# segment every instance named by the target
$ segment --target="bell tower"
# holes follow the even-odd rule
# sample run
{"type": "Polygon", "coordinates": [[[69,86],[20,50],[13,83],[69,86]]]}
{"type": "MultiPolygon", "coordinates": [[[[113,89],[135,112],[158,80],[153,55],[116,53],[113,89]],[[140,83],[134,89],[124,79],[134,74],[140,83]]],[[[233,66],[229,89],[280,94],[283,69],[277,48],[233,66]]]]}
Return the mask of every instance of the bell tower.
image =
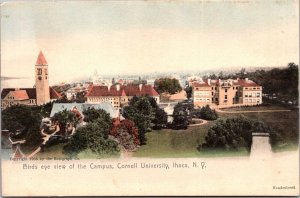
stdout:
{"type": "Polygon", "coordinates": [[[40,52],[37,59],[35,67],[35,75],[36,93],[36,99],[37,105],[42,105],[49,102],[50,100],[49,80],[48,75],[48,64],[41,50],[40,52]]]}

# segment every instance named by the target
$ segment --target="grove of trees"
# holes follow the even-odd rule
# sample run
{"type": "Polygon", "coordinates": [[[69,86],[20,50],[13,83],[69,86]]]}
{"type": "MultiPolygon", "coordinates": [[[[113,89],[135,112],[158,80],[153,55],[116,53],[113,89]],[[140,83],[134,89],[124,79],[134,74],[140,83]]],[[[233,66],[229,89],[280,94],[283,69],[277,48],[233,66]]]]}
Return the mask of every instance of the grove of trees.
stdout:
{"type": "Polygon", "coordinates": [[[147,140],[145,134],[147,131],[151,130],[151,128],[159,129],[166,125],[167,123],[167,115],[163,110],[159,108],[156,102],[153,98],[149,97],[133,97],[130,101],[128,106],[124,107],[123,111],[123,115],[125,118],[133,121],[138,129],[139,137],[141,145],[146,144],[147,140]]]}
{"type": "Polygon", "coordinates": [[[239,117],[237,118],[232,118],[224,120],[220,120],[213,126],[208,130],[208,133],[205,139],[206,142],[198,147],[198,149],[206,150],[207,149],[218,149],[233,150],[237,150],[242,147],[250,150],[252,142],[252,132],[264,132],[270,134],[270,140],[272,145],[279,143],[282,139],[279,133],[272,129],[264,123],[260,121],[254,121],[250,119],[243,117],[239,117]]]}
{"type": "Polygon", "coordinates": [[[158,93],[165,93],[174,94],[181,91],[182,89],[178,80],[179,79],[171,78],[159,78],[161,79],[156,79],[154,83],[154,86],[158,93]]]}
{"type": "Polygon", "coordinates": [[[100,155],[105,154],[112,154],[119,153],[120,149],[117,142],[109,137],[109,134],[112,126],[111,121],[109,114],[102,110],[98,110],[90,108],[83,112],[88,122],[85,126],[78,127],[75,134],[71,137],[69,141],[64,147],[64,151],[69,155],[76,155],[80,152],[87,149],[91,150],[91,151],[100,155]]]}

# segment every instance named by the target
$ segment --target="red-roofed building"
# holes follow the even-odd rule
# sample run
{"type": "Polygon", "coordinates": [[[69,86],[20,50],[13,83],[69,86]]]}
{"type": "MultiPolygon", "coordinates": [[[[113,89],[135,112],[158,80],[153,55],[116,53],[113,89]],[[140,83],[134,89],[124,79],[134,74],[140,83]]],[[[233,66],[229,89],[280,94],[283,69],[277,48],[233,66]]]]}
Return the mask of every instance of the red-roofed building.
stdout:
{"type": "Polygon", "coordinates": [[[93,103],[110,102],[113,106],[116,109],[121,107],[127,105],[130,99],[134,96],[148,96],[152,97],[157,101],[155,102],[159,103],[159,95],[155,89],[150,85],[122,85],[116,84],[118,85],[108,86],[93,86],[86,95],[88,104],[89,103],[93,103]]]}
{"type": "Polygon", "coordinates": [[[20,104],[33,106],[34,105],[41,105],[57,99],[62,96],[53,89],[54,88],[49,87],[48,64],[41,50],[36,61],[35,70],[35,88],[22,88],[18,89],[12,88],[4,88],[1,93],[1,108],[3,109],[15,105],[20,104]]]}
{"type": "Polygon", "coordinates": [[[213,80],[209,79],[202,82],[195,82],[192,84],[193,90],[193,97],[194,105],[199,107],[207,105],[224,107],[237,106],[241,106],[245,105],[249,106],[261,104],[262,102],[262,86],[258,85],[254,82],[246,78],[247,79],[241,79],[213,80]]]}

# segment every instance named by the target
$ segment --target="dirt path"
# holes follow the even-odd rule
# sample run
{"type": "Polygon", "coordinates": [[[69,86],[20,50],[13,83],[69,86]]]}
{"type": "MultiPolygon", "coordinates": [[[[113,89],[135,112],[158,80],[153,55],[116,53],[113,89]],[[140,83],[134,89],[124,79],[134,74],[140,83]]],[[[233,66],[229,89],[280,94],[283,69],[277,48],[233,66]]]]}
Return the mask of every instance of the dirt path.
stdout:
{"type": "Polygon", "coordinates": [[[199,120],[203,122],[196,124],[190,124],[189,126],[193,127],[194,126],[198,126],[203,125],[208,123],[208,121],[207,120],[199,119],[192,119],[195,120],[199,121],[199,120]]]}
{"type": "Polygon", "coordinates": [[[239,113],[263,113],[278,112],[287,112],[292,110],[257,110],[249,111],[251,110],[247,111],[224,111],[220,109],[214,109],[219,113],[236,113],[234,114],[239,113]]]}
{"type": "Polygon", "coordinates": [[[52,136],[56,134],[56,133],[60,131],[60,129],[59,125],[56,125],[56,129],[52,134],[48,134],[44,133],[44,132],[43,128],[40,132],[42,134],[43,138],[42,137],[43,141],[39,147],[33,152],[27,157],[30,158],[31,158],[39,152],[41,151],[41,147],[45,145],[49,140],[51,137],[52,136]]]}

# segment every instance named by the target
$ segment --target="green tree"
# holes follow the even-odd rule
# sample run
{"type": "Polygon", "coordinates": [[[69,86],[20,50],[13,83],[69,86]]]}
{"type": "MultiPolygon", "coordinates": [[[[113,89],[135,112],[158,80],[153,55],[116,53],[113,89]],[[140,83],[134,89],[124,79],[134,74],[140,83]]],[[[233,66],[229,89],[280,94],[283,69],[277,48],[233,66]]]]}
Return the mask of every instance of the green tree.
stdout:
{"type": "Polygon", "coordinates": [[[185,89],[186,95],[189,100],[192,96],[192,87],[191,86],[187,86],[185,89]]]}
{"type": "Polygon", "coordinates": [[[78,121],[74,113],[65,109],[65,110],[59,112],[54,114],[55,115],[51,118],[53,122],[57,122],[59,123],[60,131],[63,135],[67,135],[64,133],[66,132],[66,128],[68,124],[72,124],[74,127],[78,122],[78,121]]]}
{"type": "Polygon", "coordinates": [[[219,117],[218,116],[215,110],[213,110],[208,106],[210,105],[206,105],[206,106],[201,108],[200,111],[200,118],[207,120],[215,120],[219,117]]]}
{"type": "Polygon", "coordinates": [[[171,78],[162,78],[155,80],[154,85],[155,89],[160,93],[162,93],[166,92],[170,94],[174,94],[182,90],[182,89],[178,80],[179,79],[171,78]]]}
{"type": "Polygon", "coordinates": [[[133,97],[129,104],[129,106],[124,107],[123,114],[124,117],[128,119],[133,121],[136,125],[138,129],[139,137],[141,145],[142,144],[146,144],[146,138],[145,133],[150,129],[152,121],[154,117],[153,109],[147,97],[142,97],[136,98],[138,97],[133,97]]]}
{"type": "Polygon", "coordinates": [[[179,104],[175,105],[173,113],[173,118],[172,127],[175,129],[186,129],[189,124],[191,123],[192,119],[192,112],[193,108],[192,104],[188,104],[178,103],[179,104]]]}
{"type": "Polygon", "coordinates": [[[89,108],[83,111],[84,119],[85,122],[92,122],[98,119],[103,119],[105,122],[110,123],[111,123],[111,121],[110,114],[106,112],[106,111],[102,109],[98,109],[92,108],[89,107],[89,108]]]}
{"type": "Polygon", "coordinates": [[[77,129],[75,134],[71,137],[70,141],[65,145],[64,150],[68,155],[75,156],[80,152],[85,150],[88,149],[95,153],[100,154],[98,155],[107,154],[115,154],[119,152],[120,150],[117,142],[111,139],[108,139],[107,134],[108,134],[110,129],[106,127],[108,125],[103,119],[99,119],[94,122],[89,123],[86,125],[77,129]]]}
{"type": "Polygon", "coordinates": [[[247,118],[241,117],[236,118],[232,118],[225,120],[220,120],[213,126],[209,129],[206,137],[205,138],[206,143],[198,147],[204,149],[210,148],[215,149],[236,150],[242,147],[246,148],[250,150],[252,142],[252,132],[261,132],[270,134],[271,144],[274,145],[281,141],[281,137],[278,132],[275,131],[268,126],[264,123],[260,121],[255,121],[247,118]]]}
{"type": "Polygon", "coordinates": [[[2,116],[1,125],[2,129],[6,129],[10,131],[11,132],[13,137],[20,139],[25,139],[26,141],[25,145],[31,146],[35,146],[41,143],[40,127],[39,127],[41,122],[42,116],[32,107],[27,106],[23,105],[16,105],[5,109],[2,112],[2,116]],[[19,131],[18,135],[16,135],[18,130],[19,131]]]}

